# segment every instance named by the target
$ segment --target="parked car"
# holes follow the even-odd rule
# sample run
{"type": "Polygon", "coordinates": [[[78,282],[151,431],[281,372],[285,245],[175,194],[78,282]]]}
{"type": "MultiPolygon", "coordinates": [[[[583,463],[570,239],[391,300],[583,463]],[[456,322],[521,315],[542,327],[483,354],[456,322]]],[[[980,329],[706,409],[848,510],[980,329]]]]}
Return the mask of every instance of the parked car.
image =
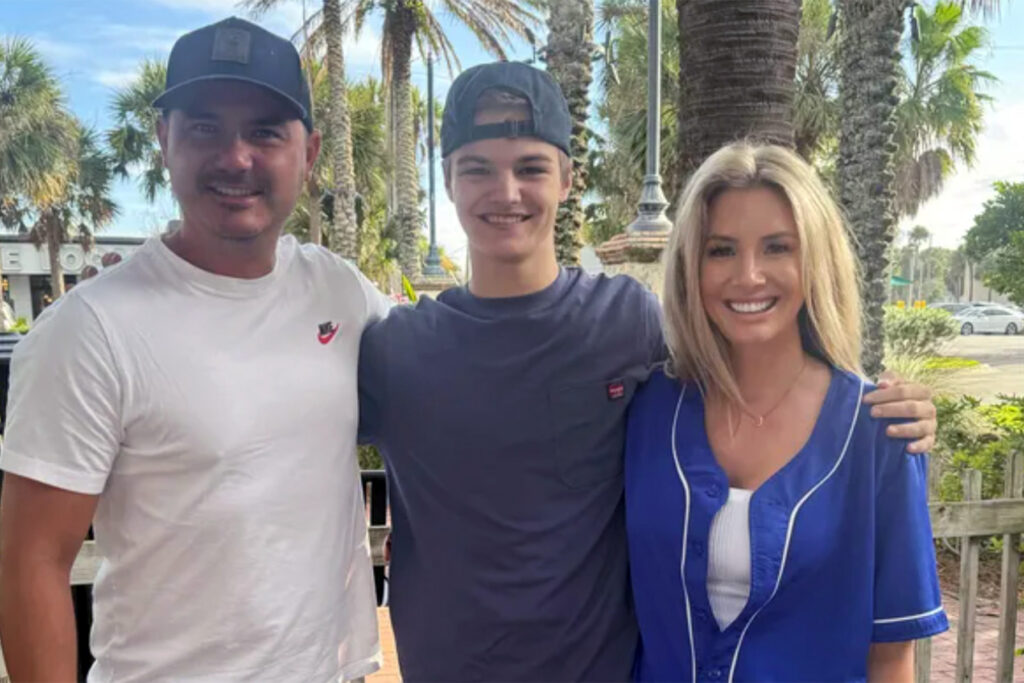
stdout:
{"type": "Polygon", "coordinates": [[[1024,313],[1000,306],[974,307],[972,306],[964,309],[952,317],[960,323],[960,331],[962,335],[968,335],[976,333],[992,333],[1017,334],[1024,329],[1024,313]]]}
{"type": "Polygon", "coordinates": [[[965,303],[960,303],[950,302],[948,303],[937,303],[929,304],[927,308],[932,308],[944,310],[954,315],[969,307],[969,304],[965,303]]]}

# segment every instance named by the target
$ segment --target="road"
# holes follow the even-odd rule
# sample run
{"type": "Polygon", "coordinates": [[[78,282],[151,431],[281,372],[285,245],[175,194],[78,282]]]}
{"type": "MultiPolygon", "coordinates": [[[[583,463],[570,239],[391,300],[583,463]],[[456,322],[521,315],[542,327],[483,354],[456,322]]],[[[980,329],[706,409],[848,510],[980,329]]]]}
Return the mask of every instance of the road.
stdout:
{"type": "Polygon", "coordinates": [[[954,381],[958,390],[986,401],[995,401],[999,394],[1014,394],[1024,396],[1024,335],[1013,336],[999,335],[981,335],[959,336],[942,349],[942,355],[969,358],[981,362],[983,367],[959,372],[954,381]]]}
{"type": "Polygon", "coordinates": [[[973,359],[994,367],[1024,364],[1024,333],[1013,336],[1001,335],[981,335],[959,336],[943,349],[942,355],[955,356],[973,359]]]}

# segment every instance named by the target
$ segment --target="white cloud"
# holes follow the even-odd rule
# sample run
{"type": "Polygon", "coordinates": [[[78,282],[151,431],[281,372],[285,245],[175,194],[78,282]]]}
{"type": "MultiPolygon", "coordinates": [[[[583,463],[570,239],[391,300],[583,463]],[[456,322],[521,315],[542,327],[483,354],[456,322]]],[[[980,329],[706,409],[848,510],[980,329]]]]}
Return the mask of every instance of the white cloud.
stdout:
{"type": "MultiPolygon", "coordinates": [[[[239,0],[156,0],[157,3],[169,8],[179,10],[200,11],[209,15],[212,20],[234,16],[250,19],[272,31],[288,37],[301,28],[303,12],[302,0],[283,0],[273,9],[260,15],[259,19],[253,19],[249,10],[242,6],[239,0]]],[[[306,13],[310,16],[321,4],[315,0],[306,0],[306,13]]]]}
{"type": "Polygon", "coordinates": [[[70,43],[63,41],[55,40],[45,36],[38,35],[30,37],[30,42],[37,48],[40,53],[48,62],[61,64],[75,60],[87,54],[84,45],[70,43]]]}
{"type": "Polygon", "coordinates": [[[905,231],[916,225],[923,225],[932,232],[935,245],[952,248],[958,246],[967,230],[973,225],[974,217],[981,212],[984,202],[994,195],[993,183],[1000,180],[1024,181],[1024,131],[1019,122],[1024,120],[1024,99],[1013,99],[1009,87],[1002,90],[1008,96],[1005,100],[997,94],[995,108],[988,113],[985,128],[978,141],[975,166],[969,169],[960,167],[947,181],[941,194],[924,205],[916,216],[902,220],[900,228],[905,231]]]}
{"type": "Polygon", "coordinates": [[[181,10],[199,10],[209,12],[234,13],[241,13],[238,0],[155,0],[155,3],[169,8],[181,10]]]}
{"type": "Polygon", "coordinates": [[[351,32],[343,39],[343,48],[345,55],[346,66],[359,67],[366,69],[376,68],[378,72],[381,54],[381,36],[376,27],[364,26],[359,36],[355,37],[351,32]]]}
{"type": "Polygon", "coordinates": [[[108,87],[117,89],[122,88],[134,81],[138,74],[137,70],[102,70],[92,75],[93,80],[108,87]]]}
{"type": "Polygon", "coordinates": [[[175,28],[167,26],[154,26],[132,25],[103,22],[96,27],[94,34],[98,40],[108,41],[122,48],[132,49],[148,53],[156,53],[161,56],[168,54],[175,41],[184,32],[175,28]]]}

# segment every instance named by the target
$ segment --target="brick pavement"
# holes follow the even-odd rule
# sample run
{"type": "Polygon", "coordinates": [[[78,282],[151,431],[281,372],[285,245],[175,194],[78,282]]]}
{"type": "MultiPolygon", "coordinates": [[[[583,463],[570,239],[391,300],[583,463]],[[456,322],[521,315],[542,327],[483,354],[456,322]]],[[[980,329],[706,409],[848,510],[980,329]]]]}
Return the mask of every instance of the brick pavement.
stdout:
{"type": "MultiPolygon", "coordinates": [[[[974,676],[973,680],[977,683],[991,683],[995,681],[996,651],[998,640],[998,606],[996,601],[979,598],[975,623],[974,676]]],[[[943,600],[949,618],[950,630],[934,638],[932,646],[931,680],[937,682],[954,681],[956,669],[956,645],[959,611],[959,605],[954,595],[944,593],[943,600]]],[[[1018,609],[1016,643],[1017,649],[1024,648],[1024,609],[1018,609]]],[[[1013,680],[1024,681],[1024,657],[1016,656],[1013,680]]]]}
{"type": "MultiPolygon", "coordinates": [[[[976,622],[974,665],[974,682],[979,683],[993,683],[995,679],[996,650],[998,635],[998,611],[996,601],[979,599],[976,622]]],[[[957,623],[959,612],[959,605],[954,595],[944,594],[944,603],[950,619],[950,630],[933,639],[932,649],[931,680],[940,683],[955,681],[957,623]]],[[[381,633],[384,664],[380,671],[366,679],[368,683],[401,683],[389,613],[385,607],[377,610],[381,633]]],[[[1024,648],[1024,609],[1018,611],[1017,648],[1024,648]]],[[[1024,681],[1024,657],[1018,656],[1015,661],[1014,681],[1024,681]]]]}

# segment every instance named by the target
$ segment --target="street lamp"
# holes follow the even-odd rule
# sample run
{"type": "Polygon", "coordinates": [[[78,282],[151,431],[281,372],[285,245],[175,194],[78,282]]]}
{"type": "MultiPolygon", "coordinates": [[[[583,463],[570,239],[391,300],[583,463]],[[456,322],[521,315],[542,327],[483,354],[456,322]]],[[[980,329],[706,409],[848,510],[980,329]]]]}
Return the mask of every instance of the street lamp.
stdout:
{"type": "Polygon", "coordinates": [[[661,9],[659,0],[649,0],[648,51],[648,95],[647,128],[646,173],[638,206],[638,216],[627,228],[627,232],[662,232],[670,230],[673,225],[664,212],[668,205],[662,187],[662,182],[659,170],[660,164],[661,82],[661,9]]]}
{"type": "Polygon", "coordinates": [[[428,93],[427,97],[428,121],[428,182],[429,204],[429,230],[430,240],[428,253],[423,271],[424,275],[430,277],[444,276],[445,272],[441,265],[439,253],[436,240],[435,191],[434,108],[433,79],[433,56],[431,51],[427,56],[427,83],[428,93]]]}

